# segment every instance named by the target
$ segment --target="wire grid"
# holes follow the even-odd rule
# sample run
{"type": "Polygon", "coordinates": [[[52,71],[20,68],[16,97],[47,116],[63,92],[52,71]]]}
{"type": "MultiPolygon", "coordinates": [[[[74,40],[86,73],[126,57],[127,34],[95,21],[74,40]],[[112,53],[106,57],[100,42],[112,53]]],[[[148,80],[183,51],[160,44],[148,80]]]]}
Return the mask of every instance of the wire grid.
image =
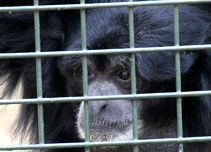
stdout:
{"type": "Polygon", "coordinates": [[[3,7],[0,7],[0,12],[34,11],[35,37],[35,53],[0,53],[0,59],[17,58],[30,58],[34,57],[36,60],[37,95],[37,98],[33,99],[23,99],[1,100],[0,105],[9,104],[32,104],[36,103],[38,107],[38,128],[39,144],[23,145],[18,145],[0,146],[0,150],[17,150],[36,149],[40,149],[41,152],[45,149],[86,147],[86,152],[90,152],[90,146],[104,146],[127,145],[133,145],[133,151],[138,152],[138,144],[173,143],[179,143],[178,151],[183,152],[183,143],[211,141],[211,136],[201,137],[187,137],[183,138],[182,121],[182,97],[187,97],[211,95],[211,91],[197,91],[181,92],[181,82],[180,59],[180,51],[199,51],[203,49],[211,49],[211,45],[197,45],[179,46],[179,9],[178,4],[186,4],[207,3],[211,0],[192,0],[180,1],[176,0],[166,1],[155,1],[133,2],[133,0],[129,0],[129,2],[101,3],[102,4],[85,4],[85,0],[80,0],[80,4],[54,5],[39,6],[39,0],[34,0],[34,6],[3,7]],[[89,101],[104,100],[113,100],[115,99],[129,99],[132,101],[133,113],[133,135],[134,139],[130,141],[99,142],[89,142],[89,122],[88,103],[89,101]],[[104,54],[103,51],[107,54],[131,53],[131,94],[127,95],[103,96],[87,96],[88,84],[87,55],[104,54]],[[86,44],[86,9],[97,8],[109,8],[111,7],[128,7],[129,13],[129,39],[130,48],[106,50],[91,50],[87,51],[86,44]],[[41,52],[39,12],[49,10],[72,10],[75,9],[80,9],[81,15],[81,27],[82,47],[82,51],[75,51],[41,52]],[[42,80],[41,59],[45,57],[64,56],[67,55],[82,55],[83,91],[83,97],[71,97],[49,98],[42,98],[42,80]],[[167,47],[134,48],[134,23],[133,8],[137,6],[152,6],[154,5],[174,5],[174,30],[175,46],[167,47]],[[75,143],[67,143],[45,144],[44,133],[43,104],[46,103],[80,102],[85,101],[85,142],[75,143]],[[175,50],[176,86],[176,92],[160,93],[136,94],[136,83],[135,60],[135,53],[142,52],[156,52],[171,51],[175,50]],[[177,118],[178,138],[158,139],[150,139],[138,140],[137,117],[137,104],[136,100],[139,99],[166,98],[177,98],[177,118]]]}

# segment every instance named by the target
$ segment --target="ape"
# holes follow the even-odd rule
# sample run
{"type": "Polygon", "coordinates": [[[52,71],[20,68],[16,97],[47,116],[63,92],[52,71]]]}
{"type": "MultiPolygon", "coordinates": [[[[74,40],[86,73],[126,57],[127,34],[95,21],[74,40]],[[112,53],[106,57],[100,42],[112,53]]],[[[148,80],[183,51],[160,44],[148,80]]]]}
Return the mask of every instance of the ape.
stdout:
{"type": "MultiPolygon", "coordinates": [[[[130,74],[130,54],[107,55],[105,51],[105,55],[90,55],[88,58],[88,76],[89,82],[88,91],[88,95],[112,95],[129,94],[131,88],[130,83],[131,79],[130,74]]],[[[124,100],[90,101],[89,106],[91,141],[105,141],[128,140],[132,139],[132,114],[131,101],[124,100]]],[[[86,25],[87,23],[87,50],[100,49],[129,48],[128,20],[128,8],[106,8],[104,9],[95,9],[87,10],[86,25]]],[[[134,9],[135,43],[135,47],[151,47],[174,46],[173,6],[152,6],[150,7],[138,7],[134,9]]],[[[81,56],[64,56],[62,57],[51,57],[42,59],[43,88],[43,97],[50,97],[82,96],[81,56]]],[[[175,63],[173,49],[171,52],[158,52],[136,53],[136,61],[137,93],[175,92],[175,63]]],[[[61,11],[41,12],[41,46],[42,51],[74,50],[81,50],[80,21],[79,11],[74,10],[72,11],[61,11]]],[[[50,104],[44,104],[45,138],[45,143],[57,143],[76,142],[83,141],[84,137],[84,104],[82,100],[81,104],[74,103],[50,104]]],[[[138,101],[139,133],[140,139],[162,138],[177,137],[176,118],[176,99],[148,99],[138,101]]],[[[33,13],[0,13],[0,53],[23,52],[30,52],[34,51],[34,36],[33,13]]],[[[182,91],[211,90],[211,52],[208,50],[194,52],[194,51],[181,52],[181,64],[182,86],[182,91]]],[[[210,34],[210,28],[211,18],[208,12],[199,9],[195,6],[180,6],[180,45],[186,45],[207,44],[211,43],[210,34]]],[[[7,84],[4,96],[9,96],[21,79],[23,86],[23,98],[36,98],[35,59],[2,59],[0,62],[0,76],[6,78],[7,84]]],[[[195,97],[183,98],[183,132],[185,137],[206,136],[211,134],[211,125],[210,121],[211,105],[211,99],[208,95],[201,97],[195,97]]],[[[29,135],[32,143],[37,143],[37,106],[24,104],[21,109],[16,131],[29,135]]],[[[178,144],[152,144],[140,145],[140,152],[177,152],[178,144]]],[[[208,152],[210,148],[210,143],[200,143],[184,144],[185,152],[208,152]]],[[[117,146],[115,147],[95,147],[90,150],[93,152],[132,152],[132,148],[128,146],[117,146]]],[[[28,5],[33,3],[29,1],[24,1],[18,2],[1,0],[0,6],[17,5],[28,5]]],[[[55,152],[59,151],[68,152],[83,152],[85,149],[50,149],[45,152],[55,152]]],[[[53,4],[65,4],[70,2],[63,0],[61,1],[54,1],[53,4]]],[[[41,4],[52,4],[50,0],[43,0],[41,4]]],[[[79,1],[71,1],[73,4],[79,1]]],[[[91,0],[87,2],[99,2],[91,0]]]]}

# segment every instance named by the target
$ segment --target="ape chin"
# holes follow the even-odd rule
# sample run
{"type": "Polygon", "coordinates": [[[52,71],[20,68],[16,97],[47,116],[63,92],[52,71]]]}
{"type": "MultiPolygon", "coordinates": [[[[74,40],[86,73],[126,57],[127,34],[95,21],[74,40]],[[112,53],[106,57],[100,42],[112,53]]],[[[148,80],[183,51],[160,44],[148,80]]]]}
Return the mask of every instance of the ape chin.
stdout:
{"type": "MultiPolygon", "coordinates": [[[[126,95],[131,93],[131,53],[109,54],[102,52],[97,55],[87,55],[88,81],[87,96],[95,96],[126,95]]],[[[108,100],[88,101],[90,137],[90,142],[113,141],[127,141],[133,139],[132,106],[132,100],[126,99],[114,99],[108,100]]],[[[108,49],[130,48],[129,41],[128,8],[102,8],[86,10],[86,21],[87,51],[94,50],[104,51],[108,49]]],[[[175,50],[156,52],[135,52],[136,80],[136,94],[176,92],[175,50]]],[[[42,74],[43,98],[64,97],[74,97],[83,96],[82,63],[82,56],[42,57],[42,74]]],[[[60,103],[44,103],[44,121],[45,143],[64,143],[83,142],[85,138],[85,116],[84,112],[85,100],[79,104],[74,102],[60,103]]],[[[55,51],[75,51],[82,50],[81,44],[80,11],[76,10],[64,10],[62,11],[52,11],[40,12],[40,27],[42,52],[55,51]]],[[[134,36],[136,48],[157,47],[174,46],[174,21],[173,6],[145,6],[134,8],[134,36]]],[[[138,139],[153,139],[174,138],[178,137],[177,130],[176,98],[136,98],[138,118],[138,139]]],[[[11,14],[1,12],[0,17],[0,53],[11,53],[34,52],[34,20],[32,12],[15,12],[11,14]]],[[[196,51],[192,50],[180,51],[181,91],[198,91],[211,90],[211,52],[207,50],[196,51]]],[[[180,46],[191,45],[211,44],[211,19],[210,11],[201,6],[193,5],[180,5],[179,10],[180,18],[179,22],[180,46]]],[[[211,136],[211,96],[195,96],[191,97],[182,97],[183,137],[211,136]]],[[[11,95],[18,82],[22,81],[23,91],[23,98],[36,98],[36,68],[35,59],[0,59],[0,78],[6,78],[7,84],[4,96],[11,95]]],[[[16,131],[29,136],[31,143],[38,143],[37,104],[22,104],[17,123],[16,131]]],[[[139,152],[178,152],[178,143],[138,144],[139,152]]],[[[198,143],[184,143],[184,152],[208,152],[211,148],[211,144],[206,142],[198,143]]],[[[125,146],[99,147],[92,147],[90,152],[133,152],[133,146],[123,145],[125,146]]],[[[28,0],[17,2],[11,0],[0,0],[0,6],[23,5],[33,4],[28,0]]],[[[85,148],[67,148],[65,149],[46,149],[45,152],[84,152],[85,148]]],[[[77,0],[68,1],[64,0],[57,1],[43,0],[40,5],[53,4],[77,4],[77,0]]],[[[110,0],[87,0],[87,3],[102,2],[110,2],[110,0]]],[[[122,0],[114,0],[118,2],[122,0]]]]}

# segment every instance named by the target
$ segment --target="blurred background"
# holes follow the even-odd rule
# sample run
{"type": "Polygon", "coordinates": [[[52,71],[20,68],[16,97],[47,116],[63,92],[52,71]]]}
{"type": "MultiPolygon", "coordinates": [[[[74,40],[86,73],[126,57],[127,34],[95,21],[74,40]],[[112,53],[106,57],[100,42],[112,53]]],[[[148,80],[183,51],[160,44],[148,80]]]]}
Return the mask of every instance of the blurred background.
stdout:
{"type": "MultiPolygon", "coordinates": [[[[14,134],[13,134],[11,130],[14,125],[15,119],[17,117],[19,109],[19,105],[1,105],[0,103],[0,146],[4,145],[18,144],[18,137],[16,138],[14,134]]],[[[11,97],[14,99],[20,99],[21,97],[21,87],[19,86],[16,90],[13,96],[11,97]]],[[[2,84],[0,87],[0,96],[2,95],[4,88],[4,87],[2,84]]],[[[5,151],[0,151],[3,152],[7,152],[5,151]]],[[[0,101],[1,103],[1,99],[0,101]]]]}

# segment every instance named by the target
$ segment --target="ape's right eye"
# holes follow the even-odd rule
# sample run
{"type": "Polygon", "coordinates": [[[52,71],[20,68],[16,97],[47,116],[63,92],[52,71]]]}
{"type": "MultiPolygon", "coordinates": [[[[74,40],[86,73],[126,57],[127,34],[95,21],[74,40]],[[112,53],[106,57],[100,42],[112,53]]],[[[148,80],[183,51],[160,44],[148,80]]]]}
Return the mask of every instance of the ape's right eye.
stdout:
{"type": "Polygon", "coordinates": [[[89,68],[88,71],[88,76],[89,80],[91,80],[95,78],[96,77],[96,73],[93,69],[89,68]]]}
{"type": "MultiPolygon", "coordinates": [[[[76,79],[81,78],[82,81],[83,77],[83,73],[81,68],[79,69],[76,71],[75,70],[74,76],[76,79]]],[[[88,79],[91,80],[95,78],[96,74],[97,73],[93,70],[89,68],[88,69],[88,79]]]]}

